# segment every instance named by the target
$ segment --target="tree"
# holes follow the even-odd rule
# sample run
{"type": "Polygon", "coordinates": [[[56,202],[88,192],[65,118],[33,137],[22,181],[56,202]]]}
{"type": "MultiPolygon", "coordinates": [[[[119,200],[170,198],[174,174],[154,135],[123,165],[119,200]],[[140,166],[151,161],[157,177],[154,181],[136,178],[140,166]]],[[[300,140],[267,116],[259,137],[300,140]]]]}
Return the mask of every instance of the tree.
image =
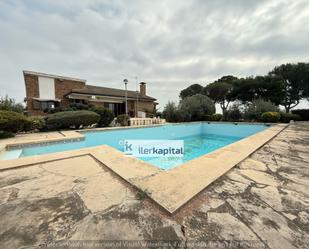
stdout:
{"type": "Polygon", "coordinates": [[[196,94],[202,94],[204,88],[202,88],[204,87],[198,84],[194,84],[192,85],[191,85],[185,89],[180,92],[180,98],[183,99],[187,97],[192,96],[196,94]]]}
{"type": "Polygon", "coordinates": [[[244,103],[247,102],[251,102],[257,99],[262,99],[266,101],[270,101],[277,105],[281,103],[283,97],[282,92],[282,88],[283,86],[281,82],[278,77],[262,76],[252,77],[242,78],[234,81],[234,85],[233,90],[231,93],[231,98],[236,99],[244,103]]]}
{"type": "Polygon", "coordinates": [[[230,76],[224,76],[222,77],[216,81],[207,85],[204,90],[204,93],[209,97],[216,103],[220,104],[223,114],[223,118],[226,119],[226,112],[228,107],[230,103],[233,99],[231,95],[231,94],[233,87],[233,82],[238,79],[236,78],[238,77],[230,76]]]}
{"type": "Polygon", "coordinates": [[[16,103],[16,101],[12,98],[10,98],[6,95],[5,97],[1,97],[0,100],[0,110],[10,111],[19,112],[17,113],[22,113],[24,108],[22,104],[20,103],[16,103]]]}
{"type": "Polygon", "coordinates": [[[200,94],[198,94],[191,96],[187,97],[180,102],[180,106],[179,108],[184,118],[184,121],[201,121],[205,115],[210,115],[214,113],[215,113],[215,106],[211,99],[208,97],[204,95],[200,94]]]}
{"type": "Polygon", "coordinates": [[[245,118],[251,120],[259,120],[263,112],[279,112],[279,107],[273,104],[272,102],[263,100],[264,99],[258,99],[254,100],[247,105],[245,109],[245,118]]]}
{"type": "Polygon", "coordinates": [[[308,98],[309,94],[309,63],[301,63],[293,64],[287,63],[289,64],[283,64],[279,66],[274,68],[268,75],[273,78],[279,79],[282,85],[282,89],[281,93],[283,97],[280,104],[284,106],[287,114],[291,109],[297,106],[302,98],[308,98]]]}
{"type": "Polygon", "coordinates": [[[182,118],[177,106],[174,102],[170,101],[165,105],[163,112],[162,113],[163,118],[164,118],[169,122],[178,122],[182,121],[182,118]]]}
{"type": "Polygon", "coordinates": [[[236,102],[236,104],[235,102],[232,106],[231,105],[227,111],[227,120],[230,121],[240,121],[238,120],[242,119],[243,113],[241,109],[241,105],[240,104],[236,102]]]}

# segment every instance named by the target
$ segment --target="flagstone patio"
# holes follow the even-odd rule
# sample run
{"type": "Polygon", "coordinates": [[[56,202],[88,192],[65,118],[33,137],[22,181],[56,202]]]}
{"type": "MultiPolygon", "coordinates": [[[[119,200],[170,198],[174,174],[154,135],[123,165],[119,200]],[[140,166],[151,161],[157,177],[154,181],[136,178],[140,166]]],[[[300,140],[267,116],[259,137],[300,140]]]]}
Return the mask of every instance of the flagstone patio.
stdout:
{"type": "MultiPolygon", "coordinates": [[[[130,159],[135,167],[125,173],[132,176],[125,180],[115,166],[113,170],[101,162],[100,158],[110,151],[100,149],[93,154],[86,150],[79,152],[67,152],[66,157],[58,160],[56,156],[44,161],[29,161],[26,167],[22,165],[8,169],[7,165],[1,165],[0,180],[0,245],[4,248],[18,248],[24,246],[37,245],[62,240],[74,241],[79,240],[173,240],[181,242],[179,247],[196,248],[193,242],[205,240],[220,243],[227,241],[243,241],[248,242],[235,248],[250,248],[257,244],[262,248],[305,248],[309,243],[309,172],[309,123],[295,123],[288,127],[272,140],[211,184],[185,205],[181,205],[170,213],[144,194],[137,187],[143,182],[162,172],[154,167],[151,172],[143,170],[140,160],[130,159]],[[139,177],[134,177],[135,170],[139,171],[139,177]]],[[[164,186],[164,182],[161,178],[156,184],[162,188],[163,195],[167,196],[164,186]]],[[[142,189],[153,197],[150,189],[142,189]]],[[[181,190],[183,182],[178,186],[181,190]]],[[[121,156],[118,162],[121,165],[121,156]]],[[[114,150],[113,155],[118,155],[114,150]]]]}

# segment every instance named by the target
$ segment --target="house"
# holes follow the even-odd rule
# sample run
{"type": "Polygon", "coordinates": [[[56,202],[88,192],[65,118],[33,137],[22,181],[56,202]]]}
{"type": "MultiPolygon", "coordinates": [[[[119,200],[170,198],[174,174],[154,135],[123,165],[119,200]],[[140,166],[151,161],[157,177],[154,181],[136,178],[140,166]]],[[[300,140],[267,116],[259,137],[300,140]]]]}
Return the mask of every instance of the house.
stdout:
{"type": "Polygon", "coordinates": [[[29,115],[45,115],[49,110],[57,108],[64,108],[68,107],[73,103],[78,103],[98,105],[103,106],[114,112],[115,116],[125,113],[125,97],[127,92],[127,103],[128,113],[131,117],[146,116],[151,116],[154,114],[156,106],[156,99],[147,95],[146,92],[146,82],[140,82],[140,91],[134,91],[96,86],[86,84],[86,80],[62,76],[43,73],[30,71],[23,71],[26,89],[26,96],[25,100],[27,105],[26,109],[29,115]]]}

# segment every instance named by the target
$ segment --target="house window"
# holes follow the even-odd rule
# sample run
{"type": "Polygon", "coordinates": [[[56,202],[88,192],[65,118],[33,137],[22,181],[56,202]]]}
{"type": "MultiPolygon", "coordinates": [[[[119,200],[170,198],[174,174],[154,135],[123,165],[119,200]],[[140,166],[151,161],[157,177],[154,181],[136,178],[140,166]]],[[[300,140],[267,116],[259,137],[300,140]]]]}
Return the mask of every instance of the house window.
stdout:
{"type": "Polygon", "coordinates": [[[54,109],[55,107],[55,103],[51,101],[45,101],[47,102],[43,101],[41,103],[41,109],[45,110],[46,109],[54,109]]]}
{"type": "Polygon", "coordinates": [[[39,97],[42,99],[55,99],[55,89],[54,80],[53,78],[43,77],[39,76],[38,78],[39,86],[39,97]]]}
{"type": "Polygon", "coordinates": [[[75,99],[74,98],[73,103],[76,103],[87,104],[87,101],[82,99],[75,99]]]}
{"type": "Polygon", "coordinates": [[[34,104],[34,109],[46,111],[57,108],[58,106],[59,108],[59,102],[53,101],[35,101],[34,104]]]}

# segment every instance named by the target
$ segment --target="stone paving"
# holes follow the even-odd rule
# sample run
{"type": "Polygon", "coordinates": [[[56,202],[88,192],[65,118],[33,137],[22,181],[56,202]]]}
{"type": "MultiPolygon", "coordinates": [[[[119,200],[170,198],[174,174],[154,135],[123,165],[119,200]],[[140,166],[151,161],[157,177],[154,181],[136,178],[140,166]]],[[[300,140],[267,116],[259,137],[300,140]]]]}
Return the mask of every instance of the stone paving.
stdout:
{"type": "MultiPolygon", "coordinates": [[[[308,248],[309,241],[309,123],[296,123],[289,126],[271,141],[210,185],[195,198],[171,216],[164,212],[141,192],[138,191],[112,173],[88,154],[71,158],[38,164],[22,168],[0,171],[0,248],[35,248],[44,245],[51,245],[54,241],[117,240],[142,241],[162,241],[170,240],[180,242],[167,248],[200,248],[198,242],[205,241],[208,248],[308,248]]],[[[99,248],[86,246],[87,245],[83,248],[99,248]]]]}
{"type": "Polygon", "coordinates": [[[84,139],[84,136],[80,133],[75,131],[71,131],[67,130],[68,131],[50,132],[31,133],[23,134],[19,134],[12,138],[5,139],[1,139],[0,142],[0,160],[1,158],[1,151],[2,151],[7,147],[15,147],[24,146],[28,144],[36,144],[34,143],[41,144],[45,144],[47,140],[49,142],[54,142],[74,140],[80,140],[84,139]]]}

